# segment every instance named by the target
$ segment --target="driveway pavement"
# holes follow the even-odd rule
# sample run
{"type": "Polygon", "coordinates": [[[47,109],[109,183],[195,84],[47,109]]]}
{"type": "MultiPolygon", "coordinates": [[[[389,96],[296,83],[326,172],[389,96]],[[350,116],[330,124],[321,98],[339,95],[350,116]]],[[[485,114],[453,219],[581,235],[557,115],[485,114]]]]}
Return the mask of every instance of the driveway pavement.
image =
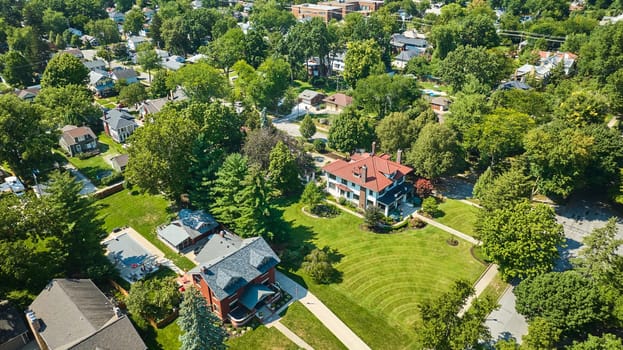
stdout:
{"type": "MultiPolygon", "coordinates": [[[[290,119],[282,118],[284,119],[276,119],[272,121],[273,125],[277,128],[285,132],[291,136],[297,137],[301,137],[301,134],[299,130],[299,124],[295,123],[290,119]]],[[[325,141],[327,140],[327,134],[323,132],[317,131],[313,136],[314,139],[321,139],[325,141]]]]}
{"type": "Polygon", "coordinates": [[[524,317],[515,311],[515,296],[513,293],[513,288],[509,287],[499,300],[500,308],[492,312],[488,317],[485,323],[489,329],[494,340],[501,340],[515,338],[521,345],[521,340],[523,335],[527,334],[528,326],[524,317]]]}
{"type": "Polygon", "coordinates": [[[75,177],[77,181],[81,183],[83,187],[79,193],[82,195],[87,195],[93,193],[97,191],[97,187],[85,176],[72,165],[68,162],[64,167],[75,177]]]}

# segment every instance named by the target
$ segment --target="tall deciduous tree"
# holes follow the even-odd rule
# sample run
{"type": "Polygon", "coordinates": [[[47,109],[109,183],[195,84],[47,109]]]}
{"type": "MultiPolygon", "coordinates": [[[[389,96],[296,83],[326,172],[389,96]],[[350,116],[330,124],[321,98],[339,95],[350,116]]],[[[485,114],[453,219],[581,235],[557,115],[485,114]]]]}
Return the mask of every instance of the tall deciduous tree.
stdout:
{"type": "Polygon", "coordinates": [[[417,139],[412,145],[410,150],[407,154],[407,160],[409,164],[413,166],[416,173],[427,178],[432,179],[458,171],[461,167],[463,162],[463,153],[456,136],[455,132],[445,125],[441,124],[427,124],[420,132],[417,139]]]}
{"type": "Polygon", "coordinates": [[[227,94],[228,86],[226,79],[220,73],[217,69],[204,62],[199,62],[194,64],[185,66],[176,72],[172,74],[168,83],[169,87],[173,90],[175,86],[180,85],[184,91],[190,98],[200,102],[209,102],[213,99],[223,97],[227,94]]]}
{"type": "Polygon", "coordinates": [[[546,349],[554,349],[560,338],[561,330],[545,318],[537,317],[531,321],[528,327],[528,334],[522,337],[522,341],[529,350],[546,349]]]}
{"type": "Polygon", "coordinates": [[[144,86],[140,83],[130,84],[131,85],[124,86],[120,89],[119,96],[119,100],[123,102],[127,106],[136,106],[140,103],[147,99],[147,93],[144,86]]]}
{"type": "Polygon", "coordinates": [[[36,98],[36,102],[48,108],[47,116],[52,125],[58,128],[68,125],[87,125],[95,130],[101,129],[101,112],[99,108],[93,104],[93,95],[86,87],[72,84],[59,87],[47,87],[42,89],[40,93],[36,98]]]}
{"type": "Polygon", "coordinates": [[[148,72],[148,80],[151,84],[151,71],[157,69],[161,66],[161,62],[160,58],[156,52],[150,44],[146,43],[139,45],[137,56],[137,62],[142,68],[148,72]]]}
{"type": "Polygon", "coordinates": [[[11,86],[22,88],[28,86],[33,82],[32,69],[31,65],[21,53],[17,51],[12,50],[1,56],[0,60],[2,64],[2,75],[4,80],[11,86]]]}
{"type": "Polygon", "coordinates": [[[307,114],[300,123],[299,130],[303,138],[308,139],[310,139],[316,132],[316,127],[313,121],[313,120],[309,114],[307,114]]]}
{"type": "Polygon", "coordinates": [[[623,267],[623,258],[617,252],[623,244],[623,239],[617,238],[618,229],[617,228],[617,219],[612,216],[604,227],[594,229],[590,234],[583,239],[583,243],[584,247],[580,250],[579,257],[576,263],[580,271],[597,280],[603,282],[613,281],[621,271],[623,267]]]}
{"type": "Polygon", "coordinates": [[[245,36],[242,30],[237,26],[234,28],[230,29],[224,34],[217,39],[211,42],[207,48],[207,52],[205,52],[212,61],[216,67],[223,69],[228,79],[229,79],[230,68],[239,60],[245,57],[245,36]]]}
{"type": "Polygon", "coordinates": [[[251,80],[248,86],[248,94],[259,109],[266,108],[272,110],[276,110],[279,102],[286,92],[288,88],[291,71],[287,62],[281,59],[277,59],[269,57],[260,65],[253,80],[251,80]]]}
{"type": "Polygon", "coordinates": [[[89,34],[97,39],[100,44],[105,45],[116,43],[120,42],[120,36],[117,25],[113,20],[109,19],[101,19],[97,20],[92,20],[88,22],[85,28],[89,34]]]}
{"type": "Polygon", "coordinates": [[[125,18],[123,25],[123,29],[127,36],[131,34],[137,35],[142,28],[145,21],[144,16],[142,12],[139,8],[134,8],[127,12],[125,18]]]}
{"type": "Polygon", "coordinates": [[[343,152],[351,152],[358,147],[368,147],[371,143],[374,137],[374,131],[372,125],[366,118],[361,116],[356,110],[349,108],[336,117],[329,131],[328,140],[329,146],[343,152]]]}
{"type": "Polygon", "coordinates": [[[499,109],[490,114],[485,116],[483,121],[478,127],[478,136],[477,148],[483,161],[487,160],[493,165],[502,158],[522,153],[523,138],[529,129],[534,126],[534,121],[527,114],[519,113],[515,111],[506,109],[499,109]]]}
{"type": "Polygon", "coordinates": [[[408,150],[415,141],[420,130],[417,121],[410,118],[406,113],[400,112],[394,112],[382,119],[377,125],[375,131],[382,150],[393,155],[398,149],[408,150]]]}
{"type": "Polygon", "coordinates": [[[79,59],[72,55],[67,53],[60,53],[53,57],[48,64],[43,74],[41,82],[42,87],[62,87],[69,84],[80,85],[84,85],[86,81],[89,71],[79,59]]]}
{"type": "Polygon", "coordinates": [[[418,99],[420,95],[416,80],[411,77],[399,75],[392,77],[387,74],[373,75],[358,81],[356,88],[353,94],[354,102],[356,106],[363,108],[364,112],[371,113],[380,118],[385,117],[388,113],[398,111],[403,111],[407,109],[418,99]]]}
{"type": "Polygon", "coordinates": [[[606,333],[599,337],[595,336],[589,334],[587,340],[583,342],[575,342],[572,346],[567,349],[571,350],[593,350],[610,349],[614,349],[618,350],[623,349],[623,340],[612,334],[606,333]]]}
{"type": "Polygon", "coordinates": [[[225,349],[224,342],[226,335],[223,329],[219,326],[220,322],[216,316],[209,310],[205,299],[196,288],[189,288],[184,293],[184,297],[180,307],[180,314],[177,322],[183,334],[179,336],[181,343],[181,350],[210,350],[225,349]]]}
{"type": "Polygon", "coordinates": [[[292,154],[284,142],[279,141],[270,153],[270,161],[268,169],[268,175],[273,186],[283,194],[293,193],[299,190],[301,186],[301,183],[298,177],[298,169],[295,157],[292,154]]]}
{"type": "Polygon", "coordinates": [[[493,87],[499,80],[508,75],[508,64],[507,59],[504,55],[494,52],[468,46],[459,46],[455,50],[450,52],[447,56],[440,64],[439,72],[441,76],[456,92],[461,91],[465,82],[466,75],[470,74],[476,77],[483,84],[489,87],[493,87]],[[483,65],[487,67],[487,70],[482,70],[483,65]]]}
{"type": "Polygon", "coordinates": [[[485,215],[477,229],[483,241],[483,250],[487,256],[499,264],[502,276],[506,279],[530,277],[551,271],[555,261],[559,256],[558,248],[564,241],[563,228],[556,221],[553,209],[545,205],[539,204],[532,206],[529,202],[524,201],[511,208],[498,209],[485,215]]]}
{"type": "Polygon", "coordinates": [[[347,43],[347,52],[345,58],[345,69],[343,73],[344,78],[348,84],[354,87],[359,80],[373,74],[382,74],[385,69],[382,59],[382,53],[380,48],[376,42],[372,39],[362,41],[355,41],[347,43]]]}

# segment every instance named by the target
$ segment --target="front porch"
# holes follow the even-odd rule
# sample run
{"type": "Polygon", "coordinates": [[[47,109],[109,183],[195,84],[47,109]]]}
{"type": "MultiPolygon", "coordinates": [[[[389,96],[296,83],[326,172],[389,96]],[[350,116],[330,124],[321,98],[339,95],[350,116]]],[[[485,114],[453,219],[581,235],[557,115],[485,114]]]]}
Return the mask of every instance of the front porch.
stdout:
{"type": "MultiPolygon", "coordinates": [[[[384,216],[390,216],[391,211],[400,210],[402,205],[402,204],[406,203],[408,195],[410,195],[413,187],[406,183],[402,183],[392,188],[381,196],[376,199],[378,205],[384,212],[384,216]]],[[[403,217],[405,217],[410,214],[401,213],[403,217]]]]}
{"type": "Polygon", "coordinates": [[[272,315],[272,312],[268,313],[263,310],[271,310],[265,306],[270,305],[279,299],[282,295],[281,289],[275,284],[264,285],[260,284],[250,285],[228,315],[228,317],[234,327],[239,327],[243,326],[256,316],[261,321],[265,318],[272,315]]]}

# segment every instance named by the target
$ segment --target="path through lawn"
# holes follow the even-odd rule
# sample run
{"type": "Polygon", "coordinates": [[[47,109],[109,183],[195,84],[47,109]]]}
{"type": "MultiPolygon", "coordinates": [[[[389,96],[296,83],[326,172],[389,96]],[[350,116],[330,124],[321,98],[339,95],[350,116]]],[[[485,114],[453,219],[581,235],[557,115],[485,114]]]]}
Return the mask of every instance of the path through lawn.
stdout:
{"type": "Polygon", "coordinates": [[[285,208],[284,217],[291,224],[290,247],[296,247],[308,240],[318,247],[329,246],[344,256],[336,266],[343,274],[343,280],[340,284],[316,285],[301,271],[297,272],[312,291],[356,333],[371,347],[377,349],[390,349],[413,348],[415,339],[414,327],[419,319],[418,305],[422,301],[448,289],[452,282],[461,278],[474,282],[484,270],[484,266],[471,257],[468,243],[461,241],[456,248],[445,243],[451,235],[432,227],[427,227],[421,230],[392,234],[376,234],[363,231],[359,228],[362,219],[344,213],[333,219],[315,219],[302,214],[300,204],[294,204],[285,208]]]}

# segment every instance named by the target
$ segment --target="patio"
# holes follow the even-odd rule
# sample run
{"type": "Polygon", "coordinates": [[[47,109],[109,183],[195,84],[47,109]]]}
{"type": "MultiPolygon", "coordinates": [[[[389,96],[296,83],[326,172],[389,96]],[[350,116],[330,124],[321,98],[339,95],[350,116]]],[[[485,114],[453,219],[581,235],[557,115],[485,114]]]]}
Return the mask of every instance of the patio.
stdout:
{"type": "Polygon", "coordinates": [[[118,270],[122,278],[128,282],[133,283],[158,270],[160,263],[159,256],[153,254],[130,236],[127,232],[124,232],[102,242],[106,247],[108,259],[113,263],[118,270]]]}

